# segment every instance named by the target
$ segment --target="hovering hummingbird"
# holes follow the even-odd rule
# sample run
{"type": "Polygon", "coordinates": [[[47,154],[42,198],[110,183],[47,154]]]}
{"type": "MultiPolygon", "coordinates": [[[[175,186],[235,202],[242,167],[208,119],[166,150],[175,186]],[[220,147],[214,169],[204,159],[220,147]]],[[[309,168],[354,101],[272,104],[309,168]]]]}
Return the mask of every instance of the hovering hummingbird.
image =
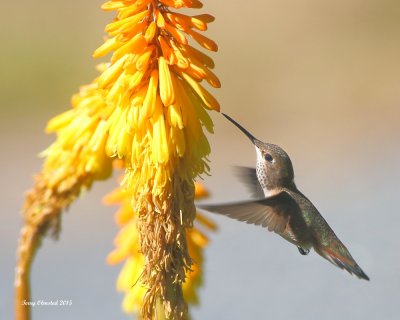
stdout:
{"type": "Polygon", "coordinates": [[[320,255],[338,267],[345,270],[361,279],[369,280],[369,278],[354,260],[347,249],[339,239],[309,199],[298,190],[294,182],[294,173],[292,163],[286,152],[277,145],[263,142],[257,139],[233,119],[225,114],[222,114],[236,126],[251,140],[255,147],[257,158],[256,168],[239,167],[239,171],[243,179],[251,189],[252,194],[258,199],[228,204],[212,205],[200,205],[199,207],[208,211],[224,215],[237,220],[264,227],[278,234],[288,241],[297,246],[299,251],[303,255],[307,255],[312,247],[320,255]]]}

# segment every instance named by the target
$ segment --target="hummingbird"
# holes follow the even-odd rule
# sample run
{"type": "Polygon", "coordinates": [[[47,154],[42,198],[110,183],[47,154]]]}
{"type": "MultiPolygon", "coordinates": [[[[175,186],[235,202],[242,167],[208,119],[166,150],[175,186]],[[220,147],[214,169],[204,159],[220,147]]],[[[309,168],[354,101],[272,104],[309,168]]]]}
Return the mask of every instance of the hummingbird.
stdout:
{"type": "Polygon", "coordinates": [[[200,205],[199,207],[208,211],[226,216],[249,224],[260,225],[265,228],[276,233],[297,247],[300,254],[307,255],[312,248],[321,256],[340,268],[345,270],[361,279],[369,280],[369,278],[355,261],[345,246],[339,239],[323,217],[309,199],[299,191],[294,182],[294,172],[291,160],[287,153],[278,145],[263,142],[257,139],[237,122],[227,115],[222,113],[225,117],[243,132],[255,146],[257,159],[256,168],[238,167],[240,175],[251,191],[255,199],[234,203],[211,205],[200,205]]]}

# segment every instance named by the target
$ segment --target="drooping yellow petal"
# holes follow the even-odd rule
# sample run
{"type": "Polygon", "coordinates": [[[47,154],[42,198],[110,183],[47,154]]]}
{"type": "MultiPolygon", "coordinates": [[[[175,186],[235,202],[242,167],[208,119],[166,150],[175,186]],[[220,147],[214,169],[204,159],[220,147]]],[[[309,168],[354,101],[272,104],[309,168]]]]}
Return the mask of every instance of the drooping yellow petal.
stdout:
{"type": "Polygon", "coordinates": [[[186,149],[186,141],[185,137],[184,132],[183,130],[178,128],[170,127],[170,138],[173,143],[173,145],[175,145],[176,152],[179,157],[183,157],[185,153],[186,149]]]}
{"type": "Polygon", "coordinates": [[[159,10],[155,10],[154,14],[156,18],[156,22],[157,26],[158,27],[162,29],[166,28],[165,27],[165,23],[166,25],[164,17],[161,11],[159,10]]]}
{"type": "Polygon", "coordinates": [[[161,100],[165,106],[168,106],[174,103],[175,98],[173,84],[172,86],[172,81],[171,77],[172,77],[169,67],[164,57],[160,56],[158,60],[159,68],[160,91],[161,100]]]}
{"type": "Polygon", "coordinates": [[[196,15],[192,17],[199,20],[200,20],[204,23],[206,24],[211,23],[214,21],[215,21],[215,19],[212,15],[208,14],[199,14],[201,15],[196,15]]]}
{"type": "Polygon", "coordinates": [[[193,89],[198,95],[207,107],[214,110],[219,111],[220,106],[217,100],[205,89],[197,82],[194,80],[189,76],[184,73],[181,74],[186,81],[193,89]]]}
{"type": "Polygon", "coordinates": [[[144,117],[145,119],[153,114],[156,107],[157,96],[158,82],[158,70],[153,70],[151,73],[150,79],[147,91],[146,96],[143,102],[143,109],[141,112],[141,117],[139,121],[144,121],[144,117]]]}
{"type": "Polygon", "coordinates": [[[121,45],[117,38],[113,37],[108,39],[98,48],[94,51],[93,56],[94,58],[98,58],[103,56],[118,48],[121,45]]]}
{"type": "Polygon", "coordinates": [[[116,81],[116,80],[120,75],[123,70],[123,65],[127,57],[128,56],[125,56],[117,61],[106,70],[103,73],[98,79],[98,84],[100,88],[105,88],[112,83],[116,81]]]}
{"type": "Polygon", "coordinates": [[[149,43],[152,41],[155,35],[157,28],[156,22],[152,21],[147,28],[144,36],[145,40],[149,43]]]}
{"type": "Polygon", "coordinates": [[[176,64],[179,68],[186,69],[188,66],[189,68],[189,61],[183,54],[178,46],[172,41],[170,41],[170,44],[173,49],[174,54],[177,60],[176,64]]]}
{"type": "Polygon", "coordinates": [[[211,69],[215,67],[214,62],[209,56],[200,51],[193,47],[189,46],[182,46],[182,48],[186,55],[189,59],[190,61],[193,57],[195,58],[203,64],[209,68],[211,68],[211,69]]]}
{"type": "Polygon", "coordinates": [[[111,61],[116,61],[120,59],[124,56],[130,53],[137,53],[142,51],[144,46],[142,45],[146,42],[144,38],[141,34],[138,34],[132,38],[128,41],[126,42],[117,49],[115,51],[111,59],[111,61]]]}
{"type": "Polygon", "coordinates": [[[163,55],[163,56],[167,62],[171,65],[176,64],[178,60],[174,53],[172,49],[168,44],[164,37],[159,36],[158,39],[158,40],[160,44],[163,55]]]}
{"type": "MultiPolygon", "coordinates": [[[[186,45],[187,43],[188,45],[188,41],[184,34],[179,30],[173,26],[167,23],[165,23],[165,28],[178,43],[186,45]]],[[[189,31],[185,31],[188,33],[189,33],[189,31]]]]}
{"type": "Polygon", "coordinates": [[[148,10],[143,10],[143,11],[135,14],[135,15],[127,17],[123,19],[117,20],[111,23],[106,26],[105,31],[112,35],[118,35],[118,33],[122,33],[130,31],[138,26],[149,13],[148,10]]]}
{"type": "Polygon", "coordinates": [[[173,127],[178,127],[176,128],[183,129],[184,127],[183,120],[180,107],[178,104],[173,104],[168,107],[168,109],[169,121],[173,127]]]}
{"type": "Polygon", "coordinates": [[[211,51],[218,51],[218,47],[216,43],[212,40],[208,38],[193,30],[188,30],[187,33],[196,41],[203,47],[211,51]]]}
{"type": "Polygon", "coordinates": [[[152,46],[150,46],[142,53],[136,61],[136,69],[140,71],[143,71],[147,69],[148,68],[148,64],[153,53],[154,49],[154,47],[152,46]]]}
{"type": "Polygon", "coordinates": [[[102,10],[106,11],[110,11],[120,9],[125,7],[126,6],[125,1],[115,1],[111,0],[113,1],[108,1],[104,3],[101,7],[102,10]]]}
{"type": "Polygon", "coordinates": [[[127,17],[131,16],[144,9],[151,1],[152,0],[138,0],[133,2],[133,4],[121,7],[118,13],[118,17],[119,19],[123,19],[127,17]]]}
{"type": "Polygon", "coordinates": [[[164,119],[164,114],[162,113],[159,117],[155,119],[153,126],[153,145],[152,143],[153,159],[154,163],[164,163],[168,160],[169,156],[169,151],[168,146],[166,125],[164,119]]]}

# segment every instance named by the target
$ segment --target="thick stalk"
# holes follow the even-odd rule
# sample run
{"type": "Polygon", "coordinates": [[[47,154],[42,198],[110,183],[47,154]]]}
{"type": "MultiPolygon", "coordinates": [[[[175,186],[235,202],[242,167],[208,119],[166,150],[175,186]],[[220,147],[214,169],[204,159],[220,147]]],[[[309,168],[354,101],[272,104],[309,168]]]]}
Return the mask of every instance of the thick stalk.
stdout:
{"type": "Polygon", "coordinates": [[[30,288],[30,272],[33,259],[37,249],[40,236],[37,228],[27,223],[23,228],[20,236],[15,274],[15,320],[29,320],[31,317],[31,312],[29,302],[31,301],[30,288]]]}

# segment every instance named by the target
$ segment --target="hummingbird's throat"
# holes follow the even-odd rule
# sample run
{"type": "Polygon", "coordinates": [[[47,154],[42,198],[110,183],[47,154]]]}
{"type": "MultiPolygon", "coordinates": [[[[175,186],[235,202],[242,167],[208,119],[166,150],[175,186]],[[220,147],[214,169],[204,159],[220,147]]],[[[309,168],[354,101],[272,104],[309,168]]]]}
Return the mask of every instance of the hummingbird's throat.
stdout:
{"type": "Polygon", "coordinates": [[[277,192],[276,188],[271,188],[269,184],[267,173],[267,170],[263,156],[261,151],[256,147],[257,160],[256,165],[256,170],[257,178],[263,190],[265,196],[268,197],[275,195],[278,191],[277,192]]]}

